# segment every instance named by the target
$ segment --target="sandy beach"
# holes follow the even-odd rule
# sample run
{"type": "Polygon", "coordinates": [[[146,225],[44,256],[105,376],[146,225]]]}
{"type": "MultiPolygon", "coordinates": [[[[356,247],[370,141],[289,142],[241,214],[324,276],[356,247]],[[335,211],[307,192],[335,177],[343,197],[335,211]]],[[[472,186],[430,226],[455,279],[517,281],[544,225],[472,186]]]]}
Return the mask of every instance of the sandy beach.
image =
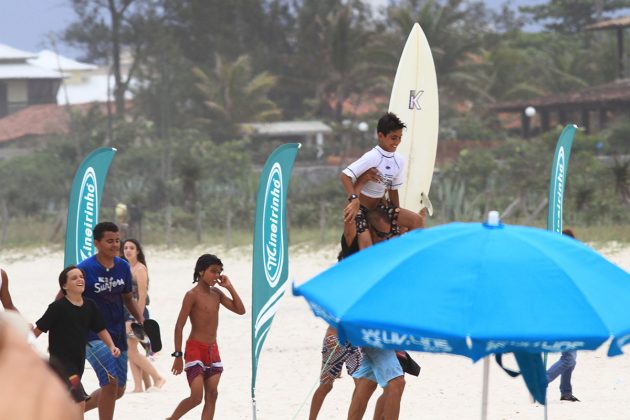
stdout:
{"type": "MultiPolygon", "coordinates": [[[[199,254],[209,251],[217,253],[224,260],[225,270],[244,300],[248,313],[244,316],[238,316],[225,310],[221,311],[218,342],[225,368],[219,387],[219,397],[215,419],[252,419],[252,409],[250,393],[251,370],[250,339],[251,277],[251,248],[232,249],[227,253],[217,249],[198,249],[183,251],[167,251],[147,247],[146,252],[150,278],[151,314],[161,325],[164,348],[154,362],[167,381],[162,390],[137,394],[128,393],[117,402],[115,419],[166,418],[181,399],[189,394],[185,376],[173,376],[170,372],[173,347],[173,328],[185,291],[192,287],[193,266],[199,254]]],[[[287,294],[275,319],[261,356],[257,384],[257,419],[262,420],[307,419],[312,393],[317,386],[321,360],[320,347],[325,328],[324,322],[313,316],[304,300],[287,294]]],[[[481,411],[482,362],[474,364],[466,357],[413,353],[414,358],[423,366],[420,378],[408,377],[401,410],[401,419],[478,419],[481,411]]],[[[549,419],[628,419],[630,355],[608,358],[605,345],[596,352],[580,352],[573,376],[574,393],[582,403],[559,402],[558,380],[549,389],[549,419]]],[[[0,265],[9,273],[11,292],[15,304],[30,322],[37,321],[58,290],[57,277],[62,267],[62,253],[43,250],[22,254],[5,250],[0,253],[0,265]]],[[[522,379],[509,377],[492,361],[490,373],[489,419],[543,419],[543,407],[531,403],[522,379]]],[[[315,252],[291,250],[289,281],[302,283],[335,262],[337,249],[331,248],[315,252]]],[[[354,383],[345,373],[337,382],[319,414],[321,419],[345,419],[354,383]]],[[[630,272],[630,247],[610,246],[603,251],[606,256],[630,272]]],[[[83,380],[86,390],[90,392],[97,387],[96,378],[88,363],[83,380]]],[[[42,336],[36,342],[37,349],[44,354],[48,337],[42,336]]],[[[185,418],[200,418],[201,406],[191,412],[185,418]]],[[[372,418],[374,397],[364,418],[372,418]]],[[[97,412],[86,413],[86,419],[98,419],[97,412]]],[[[508,356],[506,365],[516,367],[512,358],[508,356]]],[[[559,355],[552,354],[549,361],[554,362],[559,355]]]]}

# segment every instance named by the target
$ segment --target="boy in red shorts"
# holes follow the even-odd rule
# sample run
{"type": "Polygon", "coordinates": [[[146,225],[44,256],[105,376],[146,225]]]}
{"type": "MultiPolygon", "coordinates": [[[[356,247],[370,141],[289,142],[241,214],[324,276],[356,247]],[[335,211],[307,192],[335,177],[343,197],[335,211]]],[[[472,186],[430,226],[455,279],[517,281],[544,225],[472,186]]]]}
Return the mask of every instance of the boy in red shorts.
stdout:
{"type": "Polygon", "coordinates": [[[175,352],[171,355],[175,358],[171,372],[177,376],[185,369],[191,392],[189,396],[181,401],[169,419],[178,419],[205,400],[201,420],[213,420],[218,392],[218,385],[223,369],[216,340],[218,321],[218,313],[220,305],[240,315],[246,314],[244,304],[227,276],[222,274],[223,264],[219,258],[211,254],[203,254],[197,261],[192,281],[198,284],[186,293],[174,330],[175,352]],[[191,330],[186,343],[185,353],[182,353],[182,331],[188,317],[190,318],[191,330]],[[230,298],[214,285],[218,285],[228,290],[230,298]],[[204,399],[204,388],[206,394],[204,399]]]}

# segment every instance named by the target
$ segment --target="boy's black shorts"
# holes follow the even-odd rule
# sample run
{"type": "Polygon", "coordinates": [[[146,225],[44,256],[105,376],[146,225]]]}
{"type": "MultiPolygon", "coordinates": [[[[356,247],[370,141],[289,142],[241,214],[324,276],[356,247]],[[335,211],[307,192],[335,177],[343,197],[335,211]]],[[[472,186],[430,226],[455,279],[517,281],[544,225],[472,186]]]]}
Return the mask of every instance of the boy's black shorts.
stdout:
{"type": "MultiPolygon", "coordinates": [[[[399,208],[395,207],[391,202],[392,201],[387,200],[386,202],[379,202],[376,207],[385,210],[389,218],[391,226],[390,234],[394,235],[398,235],[400,233],[398,223],[397,225],[397,220],[399,212],[399,208]]],[[[366,231],[368,227],[367,216],[369,209],[361,204],[359,210],[355,217],[356,229],[356,233],[359,234],[366,231]]]]}

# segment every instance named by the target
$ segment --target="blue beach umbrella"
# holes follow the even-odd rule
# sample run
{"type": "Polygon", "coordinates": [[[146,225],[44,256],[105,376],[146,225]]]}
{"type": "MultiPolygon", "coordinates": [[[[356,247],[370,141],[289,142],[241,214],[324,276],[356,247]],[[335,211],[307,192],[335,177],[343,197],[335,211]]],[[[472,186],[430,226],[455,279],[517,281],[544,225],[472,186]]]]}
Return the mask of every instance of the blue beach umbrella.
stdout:
{"type": "Polygon", "coordinates": [[[593,350],[612,337],[608,356],[621,355],[621,348],[630,338],[630,275],[581,242],[565,236],[532,227],[474,223],[453,223],[437,227],[410,232],[400,237],[375,245],[348,258],[294,289],[294,294],[305,298],[315,314],[337,329],[340,336],[359,346],[457,354],[469,357],[476,361],[490,354],[513,352],[518,356],[574,350],[593,350]]]}

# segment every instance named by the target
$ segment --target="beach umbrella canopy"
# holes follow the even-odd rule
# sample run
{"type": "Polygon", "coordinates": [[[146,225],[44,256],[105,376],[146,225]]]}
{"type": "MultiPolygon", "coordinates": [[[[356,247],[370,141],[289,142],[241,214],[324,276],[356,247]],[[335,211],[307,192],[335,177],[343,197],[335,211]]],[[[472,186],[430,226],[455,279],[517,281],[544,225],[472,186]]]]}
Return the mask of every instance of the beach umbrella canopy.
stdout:
{"type": "Polygon", "coordinates": [[[353,255],[294,289],[294,294],[303,296],[316,314],[338,330],[340,337],[360,346],[465,355],[475,361],[489,354],[512,352],[516,354],[595,349],[611,337],[609,356],[621,354],[621,348],[630,338],[630,275],[581,242],[562,235],[531,227],[474,223],[453,223],[437,227],[412,231],[400,237],[373,246],[353,255]]]}

